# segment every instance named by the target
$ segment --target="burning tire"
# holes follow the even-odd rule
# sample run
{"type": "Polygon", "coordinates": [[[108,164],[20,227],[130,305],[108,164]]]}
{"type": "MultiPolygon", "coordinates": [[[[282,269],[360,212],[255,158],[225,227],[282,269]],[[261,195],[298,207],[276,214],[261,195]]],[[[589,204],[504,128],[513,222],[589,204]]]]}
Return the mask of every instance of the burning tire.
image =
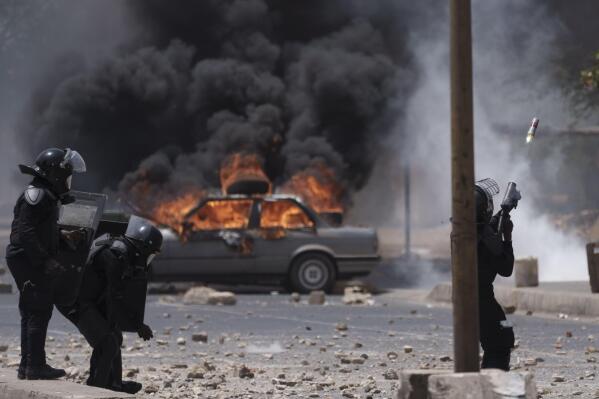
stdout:
{"type": "Polygon", "coordinates": [[[290,281],[292,288],[296,291],[303,293],[307,293],[314,290],[319,290],[330,291],[334,284],[336,277],[336,272],[335,267],[331,259],[326,255],[319,253],[313,252],[300,255],[293,262],[290,271],[290,281]]]}

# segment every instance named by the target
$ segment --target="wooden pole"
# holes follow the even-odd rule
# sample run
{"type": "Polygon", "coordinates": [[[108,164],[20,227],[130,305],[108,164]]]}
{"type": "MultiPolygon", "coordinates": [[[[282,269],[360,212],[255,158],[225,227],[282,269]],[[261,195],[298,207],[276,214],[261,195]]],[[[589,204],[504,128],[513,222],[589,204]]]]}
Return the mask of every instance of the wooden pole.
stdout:
{"type": "Polygon", "coordinates": [[[405,255],[407,259],[411,259],[411,201],[410,203],[411,195],[411,175],[410,164],[408,160],[404,166],[404,191],[405,209],[404,207],[405,217],[404,225],[405,231],[405,255]]]}
{"type": "Polygon", "coordinates": [[[472,93],[472,57],[471,12],[470,0],[450,0],[451,80],[451,128],[452,192],[452,228],[451,243],[453,298],[454,344],[455,372],[479,372],[479,323],[476,236],[474,182],[473,104],[472,93]]]}

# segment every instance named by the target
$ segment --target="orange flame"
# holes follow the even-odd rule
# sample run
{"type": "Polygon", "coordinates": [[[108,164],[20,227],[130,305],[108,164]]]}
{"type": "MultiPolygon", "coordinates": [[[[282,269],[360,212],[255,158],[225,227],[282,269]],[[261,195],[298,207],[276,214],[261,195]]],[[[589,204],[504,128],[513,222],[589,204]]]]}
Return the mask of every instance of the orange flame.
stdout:
{"type": "Polygon", "coordinates": [[[197,205],[204,194],[201,190],[194,190],[176,198],[164,201],[157,204],[151,211],[149,217],[158,224],[170,227],[179,234],[183,234],[184,226],[185,216],[197,205]]]}
{"type": "Polygon", "coordinates": [[[187,220],[190,226],[194,230],[209,230],[232,229],[242,229],[247,228],[252,204],[252,199],[239,199],[241,200],[213,201],[208,201],[196,212],[187,220]]]}
{"type": "MultiPolygon", "coordinates": [[[[243,229],[247,227],[252,206],[252,199],[239,199],[223,201],[207,201],[198,211],[186,218],[189,213],[206,195],[206,191],[196,187],[182,188],[180,194],[169,196],[165,195],[159,186],[152,186],[148,181],[142,181],[133,188],[129,194],[140,213],[161,225],[170,227],[185,240],[188,231],[231,229],[243,229]]],[[[308,168],[295,174],[280,188],[281,192],[298,196],[318,213],[343,213],[342,199],[344,190],[337,180],[334,171],[323,163],[315,163],[308,168]]],[[[240,182],[259,185],[254,187],[268,188],[267,193],[271,192],[272,186],[262,168],[262,163],[258,155],[237,153],[227,158],[221,167],[220,174],[222,189],[225,194],[230,194],[229,189],[240,182]]],[[[313,223],[297,205],[291,201],[267,201],[263,202],[260,225],[265,229],[274,230],[305,228],[313,227],[313,223]]],[[[274,235],[281,239],[285,232],[279,232],[274,235]]],[[[239,186],[232,192],[239,192],[239,186]]]]}
{"type": "Polygon", "coordinates": [[[288,182],[284,184],[280,191],[283,193],[298,195],[306,203],[318,213],[342,213],[344,210],[342,203],[342,199],[344,191],[342,187],[337,181],[334,171],[323,163],[316,163],[311,167],[295,174],[291,178],[288,182]]]}
{"type": "Polygon", "coordinates": [[[270,181],[263,170],[260,158],[255,154],[235,153],[227,158],[223,163],[220,170],[220,175],[221,187],[224,194],[231,194],[232,186],[237,183],[250,182],[255,188],[257,183],[261,190],[260,194],[266,194],[271,192],[272,187],[270,181]]]}

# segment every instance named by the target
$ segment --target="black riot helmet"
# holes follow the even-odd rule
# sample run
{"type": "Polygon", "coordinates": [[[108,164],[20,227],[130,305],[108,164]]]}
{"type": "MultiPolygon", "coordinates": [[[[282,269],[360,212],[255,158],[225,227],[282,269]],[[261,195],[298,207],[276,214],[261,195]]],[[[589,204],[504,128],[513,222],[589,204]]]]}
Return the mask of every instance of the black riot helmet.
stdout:
{"type": "Polygon", "coordinates": [[[86,167],[85,162],[79,153],[68,148],[67,149],[49,148],[40,153],[35,160],[35,166],[32,167],[24,165],[18,165],[22,173],[41,178],[49,183],[51,188],[57,195],[61,196],[69,192],[71,188],[71,180],[73,172],[82,173],[86,171],[86,167]]]}
{"type": "Polygon", "coordinates": [[[137,266],[141,266],[145,267],[149,266],[155,256],[160,252],[163,240],[163,236],[159,229],[152,224],[149,220],[133,215],[130,218],[125,235],[125,237],[128,241],[136,250],[135,262],[137,266]]]}
{"type": "Polygon", "coordinates": [[[495,181],[489,178],[488,178],[475,182],[476,215],[476,223],[480,225],[489,223],[493,214],[494,206],[492,197],[499,193],[499,186],[495,181]]]}

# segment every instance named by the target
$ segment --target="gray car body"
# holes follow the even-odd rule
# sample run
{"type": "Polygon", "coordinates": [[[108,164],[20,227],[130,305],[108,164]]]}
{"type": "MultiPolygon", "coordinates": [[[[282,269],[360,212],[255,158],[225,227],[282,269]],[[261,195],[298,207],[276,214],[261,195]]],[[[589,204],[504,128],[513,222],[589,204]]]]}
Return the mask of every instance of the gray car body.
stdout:
{"type": "Polygon", "coordinates": [[[252,241],[252,250],[248,253],[244,253],[226,242],[222,236],[223,230],[198,231],[190,235],[187,241],[183,241],[170,229],[163,229],[164,240],[162,252],[152,263],[152,280],[163,281],[184,281],[245,282],[275,277],[286,278],[294,259],[303,254],[316,252],[327,255],[334,262],[338,279],[369,274],[379,261],[377,233],[373,228],[351,227],[333,227],[326,223],[311,209],[301,202],[297,197],[285,195],[270,195],[263,197],[233,196],[206,198],[186,216],[190,217],[208,201],[223,201],[250,198],[254,201],[248,227],[244,229],[232,229],[226,231],[233,236],[246,237],[252,241]],[[261,204],[265,201],[278,201],[289,200],[295,202],[315,224],[312,228],[286,229],[283,238],[267,239],[261,233],[260,220],[261,204]]]}

